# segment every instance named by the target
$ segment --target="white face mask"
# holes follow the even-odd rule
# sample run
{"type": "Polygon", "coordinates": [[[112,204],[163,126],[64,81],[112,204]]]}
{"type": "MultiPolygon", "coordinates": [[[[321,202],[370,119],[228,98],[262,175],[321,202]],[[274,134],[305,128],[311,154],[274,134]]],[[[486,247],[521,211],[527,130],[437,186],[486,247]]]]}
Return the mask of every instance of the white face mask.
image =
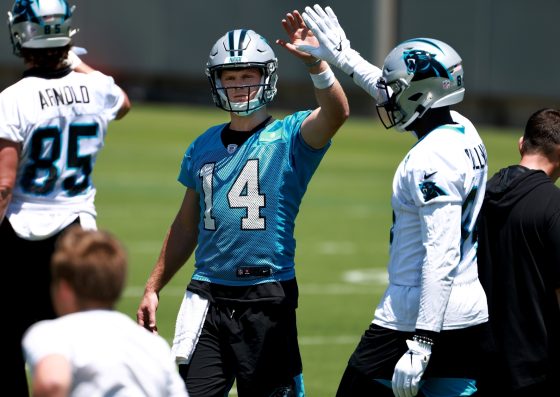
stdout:
{"type": "Polygon", "coordinates": [[[227,91],[228,89],[232,89],[232,87],[224,88],[220,79],[216,79],[216,87],[223,109],[227,111],[234,112],[241,116],[247,116],[253,113],[257,110],[263,107],[266,103],[263,98],[264,85],[264,77],[261,77],[261,80],[259,84],[245,87],[248,91],[248,97],[253,99],[239,102],[234,102],[230,100],[227,91]],[[249,93],[252,88],[258,86],[258,90],[249,93]]]}

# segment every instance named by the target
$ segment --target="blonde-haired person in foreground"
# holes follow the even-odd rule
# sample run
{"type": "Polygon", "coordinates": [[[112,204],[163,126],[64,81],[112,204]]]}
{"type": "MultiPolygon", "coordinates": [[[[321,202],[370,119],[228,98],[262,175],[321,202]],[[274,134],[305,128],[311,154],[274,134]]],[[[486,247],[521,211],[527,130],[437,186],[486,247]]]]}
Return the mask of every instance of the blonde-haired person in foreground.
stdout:
{"type": "Polygon", "coordinates": [[[188,396],[183,382],[178,373],[167,342],[162,338],[145,330],[124,314],[113,310],[124,288],[127,270],[127,255],[121,243],[108,232],[84,230],[79,226],[73,226],[58,239],[51,265],[52,275],[51,289],[54,306],[59,318],[36,323],[26,333],[23,340],[23,351],[32,375],[32,392],[34,397],[45,396],[174,396],[183,397],[188,396]]]}

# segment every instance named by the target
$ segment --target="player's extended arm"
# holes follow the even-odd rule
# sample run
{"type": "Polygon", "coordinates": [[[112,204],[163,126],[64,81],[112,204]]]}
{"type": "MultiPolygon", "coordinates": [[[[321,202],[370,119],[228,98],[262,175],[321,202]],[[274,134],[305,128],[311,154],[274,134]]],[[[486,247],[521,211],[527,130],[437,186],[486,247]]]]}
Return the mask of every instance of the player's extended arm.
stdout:
{"type": "Polygon", "coordinates": [[[15,142],[9,141],[4,139],[0,139],[0,224],[2,223],[8,206],[12,196],[12,190],[15,185],[17,170],[19,159],[19,152],[20,144],[15,142]]]}
{"type": "Polygon", "coordinates": [[[124,101],[115,118],[117,120],[121,119],[128,113],[131,108],[131,103],[125,91],[121,89],[124,95],[124,101]]]}
{"type": "MultiPolygon", "coordinates": [[[[349,116],[349,106],[347,98],[339,82],[335,79],[332,85],[326,88],[319,88],[315,86],[315,95],[319,107],[312,112],[302,123],[301,132],[303,138],[307,144],[314,148],[318,149],[325,146],[335,134],[349,116]]],[[[321,76],[323,73],[331,73],[330,68],[324,61],[318,65],[309,69],[309,73],[321,76]]]]}
{"type": "Polygon", "coordinates": [[[330,7],[323,8],[317,4],[312,8],[307,6],[302,16],[307,27],[312,30],[320,45],[314,46],[305,44],[297,46],[299,50],[306,52],[317,58],[323,59],[353,78],[354,82],[363,89],[378,102],[386,101],[384,97],[380,97],[381,93],[377,88],[378,81],[382,74],[380,69],[376,66],[368,62],[356,51],[352,49],[344,31],[340,25],[337,17],[330,7]]]}
{"type": "Polygon", "coordinates": [[[69,395],[72,382],[72,373],[70,364],[67,358],[61,355],[55,354],[50,354],[41,359],[37,364],[33,372],[32,387],[32,395],[35,397],[65,397],[69,395]]]}
{"type": "Polygon", "coordinates": [[[346,120],[349,115],[349,106],[345,93],[331,70],[329,65],[312,55],[298,49],[299,46],[312,46],[318,44],[317,40],[306,26],[300,14],[297,10],[292,13],[288,13],[282,21],[282,25],[291,42],[277,39],[277,43],[285,48],[292,54],[302,60],[306,65],[314,83],[315,93],[319,107],[312,112],[304,121],[302,125],[302,136],[306,143],[312,147],[318,149],[326,145],[346,120]]]}
{"type": "Polygon", "coordinates": [[[196,247],[198,234],[199,210],[198,194],[193,189],[187,189],[180,208],[164,240],[160,255],[147,281],[142,300],[137,311],[137,322],[152,332],[157,332],[156,317],[156,312],[159,301],[159,293],[189,258],[196,247]]]}
{"type": "MultiPolygon", "coordinates": [[[[96,70],[84,62],[79,56],[79,54],[86,54],[87,50],[77,47],[73,47],[68,51],[68,55],[65,64],[69,67],[76,72],[88,74],[96,71],[96,70]]],[[[125,91],[121,89],[124,97],[123,102],[115,117],[116,120],[122,119],[129,111],[131,108],[131,103],[125,91]]]]}

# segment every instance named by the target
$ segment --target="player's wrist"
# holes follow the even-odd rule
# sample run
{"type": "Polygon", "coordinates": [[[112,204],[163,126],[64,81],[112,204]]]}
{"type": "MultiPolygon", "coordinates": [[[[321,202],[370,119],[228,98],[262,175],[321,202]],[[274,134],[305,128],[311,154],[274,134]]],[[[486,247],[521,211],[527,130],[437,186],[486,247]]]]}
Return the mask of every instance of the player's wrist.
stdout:
{"type": "Polygon", "coordinates": [[[336,78],[331,68],[327,67],[328,68],[319,73],[315,74],[310,71],[310,76],[316,89],[326,89],[332,86],[336,82],[336,78]]]}
{"type": "Polygon", "coordinates": [[[354,73],[356,67],[363,59],[361,55],[356,51],[351,48],[348,48],[340,54],[339,59],[339,68],[346,74],[350,76],[354,73]]]}
{"type": "Polygon", "coordinates": [[[319,65],[322,61],[322,59],[318,58],[312,58],[308,60],[307,60],[304,62],[306,67],[311,68],[312,68],[319,65]]]}
{"type": "Polygon", "coordinates": [[[417,340],[420,342],[425,342],[425,343],[433,345],[438,343],[440,337],[440,333],[439,332],[421,329],[416,329],[414,333],[413,340],[417,340]]]}
{"type": "MultiPolygon", "coordinates": [[[[412,339],[412,342],[414,342],[414,350],[420,353],[427,354],[431,354],[432,348],[434,344],[433,340],[429,338],[424,336],[414,335],[412,339]]],[[[410,343],[408,346],[409,346],[410,349],[410,343]]]]}

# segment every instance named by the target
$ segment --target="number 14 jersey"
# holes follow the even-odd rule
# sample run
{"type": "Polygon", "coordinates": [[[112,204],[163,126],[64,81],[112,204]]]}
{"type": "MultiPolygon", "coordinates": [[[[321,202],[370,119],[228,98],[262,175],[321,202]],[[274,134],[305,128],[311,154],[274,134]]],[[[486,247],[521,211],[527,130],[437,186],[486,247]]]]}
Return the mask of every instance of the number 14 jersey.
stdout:
{"type": "Polygon", "coordinates": [[[226,148],[220,139],[225,124],[212,127],[194,141],[186,151],[178,179],[184,185],[195,190],[199,196],[200,215],[198,241],[193,279],[231,286],[246,286],[268,282],[289,280],[295,277],[294,264],[295,244],[294,233],[295,219],[308,184],[330,144],[319,150],[312,149],[304,141],[300,132],[302,122],[311,112],[304,111],[274,121],[252,135],[248,140],[238,147],[230,145],[226,148]]]}

